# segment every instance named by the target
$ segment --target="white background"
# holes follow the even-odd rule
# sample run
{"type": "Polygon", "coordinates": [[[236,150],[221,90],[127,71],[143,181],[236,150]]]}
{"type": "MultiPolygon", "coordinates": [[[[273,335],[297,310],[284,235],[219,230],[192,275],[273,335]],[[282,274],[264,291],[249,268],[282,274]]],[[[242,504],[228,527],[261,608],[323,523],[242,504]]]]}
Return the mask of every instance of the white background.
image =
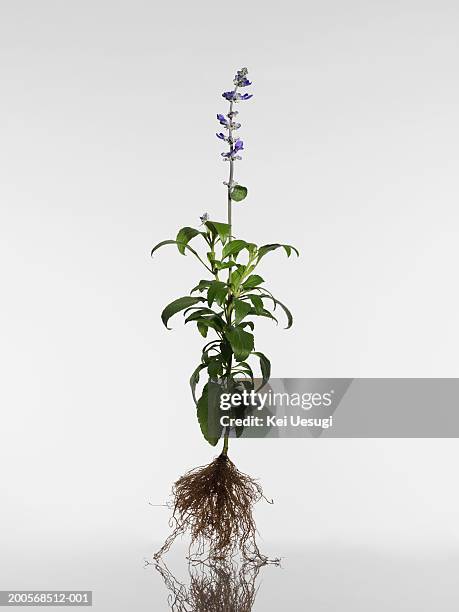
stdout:
{"type": "MultiPolygon", "coordinates": [[[[166,303],[188,291],[202,275],[196,262],[166,248],[150,261],[149,250],[157,241],[173,237],[180,226],[198,224],[202,212],[224,221],[226,167],[220,160],[221,143],[215,139],[215,114],[227,110],[220,93],[230,88],[235,69],[248,65],[255,98],[239,106],[245,155],[236,177],[249,188],[249,198],[235,208],[235,235],[258,242],[288,241],[301,249],[300,260],[288,260],[278,251],[265,258],[262,274],[275,294],[293,309],[296,325],[289,331],[262,323],[256,346],[271,356],[274,377],[457,377],[458,302],[457,267],[459,101],[457,32],[459,12],[455,2],[243,2],[43,1],[3,1],[0,5],[0,169],[1,507],[0,588],[94,588],[98,610],[124,610],[132,589],[138,592],[136,611],[152,609],[152,597],[166,601],[157,577],[142,572],[142,561],[168,533],[167,510],[147,503],[164,503],[173,481],[187,469],[209,461],[216,452],[201,439],[187,380],[199,359],[201,340],[194,329],[184,329],[178,316],[172,332],[166,332],[158,316],[166,303]]],[[[457,593],[439,578],[452,569],[459,545],[457,478],[458,449],[456,440],[247,440],[232,443],[232,456],[240,468],[258,477],[276,505],[260,507],[257,515],[264,548],[269,554],[303,554],[311,581],[309,595],[279,577],[277,589],[301,610],[311,601],[318,610],[363,610],[384,600],[381,609],[431,610],[412,567],[434,575],[431,593],[442,590],[441,610],[457,609],[457,593]],[[388,557],[381,567],[408,567],[413,585],[400,592],[365,560],[361,566],[367,588],[359,600],[358,559],[376,559],[388,557]],[[350,574],[341,587],[316,580],[332,568],[350,574]],[[307,554],[319,550],[317,566],[307,554]]]]}

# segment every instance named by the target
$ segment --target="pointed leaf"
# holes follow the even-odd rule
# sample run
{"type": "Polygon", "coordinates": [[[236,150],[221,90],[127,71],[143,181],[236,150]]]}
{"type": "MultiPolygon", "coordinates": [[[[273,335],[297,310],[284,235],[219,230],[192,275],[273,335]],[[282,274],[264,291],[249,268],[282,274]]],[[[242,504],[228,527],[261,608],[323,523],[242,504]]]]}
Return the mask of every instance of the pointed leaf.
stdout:
{"type": "Polygon", "coordinates": [[[224,322],[213,310],[206,307],[193,307],[185,310],[184,317],[188,312],[192,312],[185,318],[185,323],[192,321],[196,321],[205,316],[210,315],[216,317],[221,320],[221,324],[223,327],[224,322]]]}
{"type": "Polygon", "coordinates": [[[177,246],[181,245],[186,250],[188,250],[195,255],[196,259],[197,258],[211,273],[212,271],[205,263],[201,258],[198,253],[187,244],[178,243],[176,240],[166,240],[161,242],[154,246],[151,252],[151,256],[153,256],[154,252],[160,248],[165,245],[172,244],[176,244],[177,246]]]}
{"type": "Polygon", "coordinates": [[[260,297],[264,297],[268,298],[272,300],[276,306],[279,305],[284,312],[287,318],[287,325],[285,329],[287,329],[291,327],[293,323],[293,316],[290,310],[282,303],[273,296],[272,295],[264,294],[260,293],[260,297]]]}
{"type": "Polygon", "coordinates": [[[197,325],[198,330],[203,337],[206,338],[208,333],[209,326],[206,325],[201,322],[203,321],[199,321],[198,320],[197,325]]]}
{"type": "Polygon", "coordinates": [[[200,376],[200,372],[207,367],[206,364],[200,363],[194,371],[190,378],[190,385],[192,393],[192,396],[196,405],[197,402],[196,395],[195,393],[197,384],[199,383],[200,376]]]}
{"type": "Polygon", "coordinates": [[[181,254],[185,255],[185,250],[186,246],[190,240],[196,236],[201,234],[201,235],[205,236],[205,234],[194,228],[190,227],[184,227],[179,230],[176,239],[178,249],[181,254]]]}
{"type": "Polygon", "coordinates": [[[246,272],[246,266],[237,264],[238,265],[237,269],[231,272],[230,279],[230,283],[233,289],[236,290],[239,288],[242,278],[246,272]]]}
{"type": "Polygon", "coordinates": [[[202,326],[216,330],[217,332],[221,332],[223,327],[223,323],[221,319],[218,315],[208,316],[209,317],[201,316],[193,320],[197,322],[197,323],[201,323],[202,326]]]}
{"type": "Polygon", "coordinates": [[[219,386],[209,382],[204,387],[202,395],[197,404],[197,417],[200,425],[201,431],[205,439],[213,446],[217,444],[221,434],[221,428],[215,420],[218,419],[219,409],[219,386]],[[209,429],[213,430],[220,428],[220,435],[211,435],[209,429]]]}
{"type": "Polygon", "coordinates": [[[239,299],[234,299],[233,303],[235,312],[235,324],[237,325],[250,313],[252,309],[251,305],[247,302],[239,299]]]}
{"type": "Polygon", "coordinates": [[[188,308],[193,305],[204,301],[204,298],[198,297],[185,296],[175,300],[165,307],[161,315],[162,320],[167,329],[171,329],[167,327],[168,320],[175,314],[179,312],[188,308]]]}
{"type": "Polygon", "coordinates": [[[222,243],[224,244],[230,236],[231,227],[230,224],[211,221],[207,221],[205,224],[212,233],[219,236],[222,243]]]}
{"type": "Polygon", "coordinates": [[[258,390],[264,386],[269,380],[271,372],[271,365],[269,360],[263,353],[259,352],[253,352],[252,354],[257,356],[260,361],[260,367],[262,375],[262,383],[258,390]]]}
{"type": "Polygon", "coordinates": [[[207,300],[209,307],[211,306],[216,299],[218,304],[223,300],[227,293],[227,286],[225,282],[221,281],[213,281],[210,285],[208,289],[207,296],[207,300]]]}
{"type": "Polygon", "coordinates": [[[254,307],[257,314],[260,314],[264,309],[263,301],[262,298],[257,295],[251,294],[253,295],[248,295],[248,297],[252,303],[254,307]]]}
{"type": "Polygon", "coordinates": [[[294,247],[290,245],[286,245],[277,243],[272,243],[274,244],[269,244],[261,246],[258,251],[258,261],[265,255],[269,252],[276,249],[280,248],[284,248],[284,249],[289,257],[292,250],[299,256],[298,250],[294,247]]]}
{"type": "Polygon", "coordinates": [[[222,251],[222,259],[230,255],[237,255],[242,250],[248,247],[250,245],[246,241],[237,239],[232,241],[225,245],[222,251]]]}
{"type": "Polygon", "coordinates": [[[244,290],[251,289],[255,287],[256,287],[264,282],[264,279],[260,276],[256,274],[249,276],[247,280],[242,284],[242,286],[244,290]]]}
{"type": "Polygon", "coordinates": [[[207,280],[200,280],[199,284],[194,287],[191,291],[190,293],[194,293],[196,291],[202,292],[208,288],[211,285],[213,281],[207,280]]]}
{"type": "Polygon", "coordinates": [[[230,342],[236,361],[244,361],[253,350],[254,344],[254,338],[252,334],[243,330],[240,326],[237,326],[228,331],[225,332],[225,336],[230,342]]]}

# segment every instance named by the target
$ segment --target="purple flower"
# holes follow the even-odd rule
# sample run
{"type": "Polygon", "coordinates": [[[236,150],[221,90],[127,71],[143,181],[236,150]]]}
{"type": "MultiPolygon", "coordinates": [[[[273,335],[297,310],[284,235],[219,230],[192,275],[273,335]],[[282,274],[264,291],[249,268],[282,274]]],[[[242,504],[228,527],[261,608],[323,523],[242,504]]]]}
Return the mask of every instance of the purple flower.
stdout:
{"type": "Polygon", "coordinates": [[[237,139],[234,144],[231,148],[229,152],[225,152],[221,154],[224,159],[227,160],[238,160],[243,159],[237,153],[243,149],[243,142],[241,139],[237,139]]]}
{"type": "Polygon", "coordinates": [[[221,95],[229,101],[237,102],[237,101],[250,99],[253,95],[254,94],[241,94],[234,91],[228,91],[230,92],[225,92],[221,95]]]}
{"type": "Polygon", "coordinates": [[[221,133],[216,133],[216,135],[219,139],[226,140],[226,138],[224,134],[220,132],[221,133]]]}
{"type": "Polygon", "coordinates": [[[222,97],[229,101],[233,101],[237,100],[238,96],[238,94],[234,91],[227,91],[222,94],[222,97]]]}
{"type": "Polygon", "coordinates": [[[253,83],[248,80],[248,79],[244,77],[240,81],[239,79],[238,86],[241,87],[249,86],[253,83]]]}
{"type": "Polygon", "coordinates": [[[217,114],[217,119],[220,123],[222,125],[226,126],[228,125],[228,121],[225,116],[221,114],[217,114]]]}

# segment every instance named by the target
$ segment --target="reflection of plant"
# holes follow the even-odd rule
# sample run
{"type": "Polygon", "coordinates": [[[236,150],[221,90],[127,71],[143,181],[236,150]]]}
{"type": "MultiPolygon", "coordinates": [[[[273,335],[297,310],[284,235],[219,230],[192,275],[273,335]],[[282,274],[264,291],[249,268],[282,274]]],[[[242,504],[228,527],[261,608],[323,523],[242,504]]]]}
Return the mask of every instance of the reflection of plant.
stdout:
{"type": "MultiPolygon", "coordinates": [[[[227,223],[209,220],[206,212],[202,218],[202,229],[183,227],[178,233],[175,240],[165,240],[154,247],[151,254],[164,245],[175,244],[181,254],[191,253],[206,270],[208,278],[201,279],[188,295],[178,298],[165,307],[162,313],[162,321],[167,328],[170,317],[183,311],[186,323],[194,323],[202,336],[206,339],[210,332],[215,337],[203,346],[201,360],[191,376],[190,383],[193,397],[197,405],[197,414],[202,433],[207,441],[215,446],[223,433],[224,437],[223,455],[227,455],[229,431],[209,426],[209,415],[218,410],[219,388],[227,392],[242,387],[250,389],[254,387],[254,372],[248,360],[252,357],[257,358],[264,384],[270,377],[270,362],[264,354],[255,350],[253,317],[264,317],[277,321],[274,312],[278,306],[287,316],[287,327],[292,326],[292,314],[264,285],[264,279],[255,272],[262,259],[267,253],[280,248],[289,256],[297,250],[289,244],[272,243],[259,246],[252,242],[234,238],[232,234],[232,203],[244,200],[247,195],[247,188],[237,183],[234,178],[234,165],[244,147],[243,141],[234,134],[241,126],[235,119],[239,112],[233,109],[235,104],[251,98],[251,94],[241,94],[238,90],[251,84],[247,77],[247,69],[243,68],[235,74],[233,90],[222,93],[229,102],[229,109],[226,115],[218,114],[217,119],[225,132],[218,132],[217,137],[228,144],[228,151],[221,154],[222,158],[229,163],[229,178],[225,183],[227,190],[227,223]],[[199,237],[206,249],[207,254],[203,255],[190,246],[190,241],[199,237]],[[207,380],[198,399],[196,395],[196,389],[203,371],[207,371],[207,380]]],[[[242,428],[236,428],[236,435],[241,436],[242,428]]]]}
{"type": "Polygon", "coordinates": [[[169,592],[168,601],[170,611],[179,612],[252,612],[258,590],[256,582],[261,568],[260,564],[241,562],[233,558],[223,560],[204,562],[188,562],[189,584],[184,584],[177,579],[163,562],[155,562],[154,567],[160,574],[169,592]]]}

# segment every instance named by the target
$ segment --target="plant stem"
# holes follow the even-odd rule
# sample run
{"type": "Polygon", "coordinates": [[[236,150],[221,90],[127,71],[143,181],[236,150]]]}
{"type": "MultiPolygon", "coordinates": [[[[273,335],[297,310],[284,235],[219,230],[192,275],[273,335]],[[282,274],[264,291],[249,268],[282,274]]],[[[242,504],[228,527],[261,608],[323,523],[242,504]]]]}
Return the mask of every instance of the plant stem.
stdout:
{"type": "Polygon", "coordinates": [[[227,456],[228,451],[228,447],[229,437],[227,432],[224,437],[224,442],[222,452],[221,454],[225,456],[227,456]]]}
{"type": "MultiPolygon", "coordinates": [[[[227,222],[230,227],[229,236],[229,241],[231,241],[232,225],[232,206],[231,193],[233,180],[234,170],[234,160],[230,155],[229,164],[230,164],[229,177],[227,188],[228,195],[227,196],[227,222]]],[[[234,102],[231,99],[229,106],[229,111],[228,116],[229,120],[228,137],[230,153],[234,143],[232,126],[234,117],[233,114],[233,106],[234,102]]],[[[234,89],[234,93],[236,94],[238,89],[237,84],[234,89]]]]}
{"type": "MultiPolygon", "coordinates": [[[[231,156],[229,162],[230,167],[229,172],[229,176],[227,188],[227,222],[229,226],[229,236],[228,241],[232,241],[232,203],[231,194],[234,171],[234,161],[231,156]]],[[[233,120],[233,100],[230,101],[228,117],[229,121],[228,138],[230,151],[232,150],[233,144],[232,126],[233,120]]],[[[227,428],[224,435],[224,442],[222,451],[222,455],[227,456],[229,443],[229,429],[227,428]]],[[[231,376],[232,362],[232,356],[231,356],[228,363],[227,372],[228,380],[231,376]]],[[[227,309],[228,315],[228,323],[231,323],[231,314],[229,308],[227,309]]],[[[231,276],[231,268],[228,269],[228,284],[231,276]]],[[[231,301],[231,293],[228,293],[228,307],[231,301]]],[[[235,93],[237,89],[235,86],[235,93]]]]}
{"type": "MultiPolygon", "coordinates": [[[[227,222],[230,228],[229,231],[229,241],[231,241],[232,227],[232,206],[231,193],[234,170],[234,160],[230,156],[229,166],[230,164],[229,176],[227,190],[227,222]]],[[[230,151],[233,145],[232,130],[231,126],[233,119],[233,103],[231,100],[230,104],[229,117],[229,129],[228,134],[230,149],[230,151]]]]}

